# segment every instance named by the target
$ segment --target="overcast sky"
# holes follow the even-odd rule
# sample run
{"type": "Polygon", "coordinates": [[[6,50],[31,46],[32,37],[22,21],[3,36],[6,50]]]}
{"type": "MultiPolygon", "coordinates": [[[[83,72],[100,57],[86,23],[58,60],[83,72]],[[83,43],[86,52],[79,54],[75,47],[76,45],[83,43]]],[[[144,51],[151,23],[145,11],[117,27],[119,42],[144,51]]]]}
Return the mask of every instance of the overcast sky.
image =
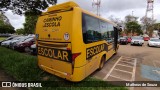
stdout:
{"type": "MultiPolygon", "coordinates": [[[[147,0],[101,0],[101,7],[100,11],[101,15],[103,18],[107,18],[111,16],[111,15],[117,18],[121,18],[119,19],[124,20],[124,18],[125,16],[130,14],[131,15],[132,15],[132,11],[133,11],[133,15],[138,17],[140,18],[144,16],[145,14],[146,9],[147,5],[147,0]]],[[[11,12],[12,11],[8,11],[4,14],[9,18],[11,24],[15,27],[15,29],[19,28],[23,28],[23,24],[25,21],[25,17],[23,16],[16,15],[11,12]]],[[[80,8],[81,6],[82,8],[96,14],[95,11],[96,13],[96,8],[94,7],[93,9],[92,5],[92,2],[93,0],[58,0],[58,3],[61,3],[69,1],[73,1],[79,4],[80,8]]],[[[154,3],[154,18],[157,19],[157,22],[160,22],[160,0],[155,0],[154,3]]],[[[95,1],[97,0],[94,0],[95,1]]]]}

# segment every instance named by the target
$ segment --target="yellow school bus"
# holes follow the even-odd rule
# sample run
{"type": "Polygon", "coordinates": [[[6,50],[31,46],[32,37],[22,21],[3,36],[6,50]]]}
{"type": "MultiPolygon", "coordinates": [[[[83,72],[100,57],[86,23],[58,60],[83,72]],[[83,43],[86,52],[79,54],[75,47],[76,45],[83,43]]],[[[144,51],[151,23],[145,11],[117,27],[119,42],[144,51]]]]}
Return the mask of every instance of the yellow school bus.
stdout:
{"type": "Polygon", "coordinates": [[[118,30],[116,24],[108,20],[106,20],[87,11],[80,8],[76,3],[72,2],[67,2],[65,3],[53,6],[48,8],[47,12],[42,13],[42,14],[38,19],[36,27],[36,39],[38,58],[38,63],[39,67],[45,71],[65,79],[70,81],[77,82],[82,80],[98,69],[100,69],[104,66],[104,62],[108,60],[111,56],[117,52],[118,46],[117,42],[118,36],[118,30]]]}

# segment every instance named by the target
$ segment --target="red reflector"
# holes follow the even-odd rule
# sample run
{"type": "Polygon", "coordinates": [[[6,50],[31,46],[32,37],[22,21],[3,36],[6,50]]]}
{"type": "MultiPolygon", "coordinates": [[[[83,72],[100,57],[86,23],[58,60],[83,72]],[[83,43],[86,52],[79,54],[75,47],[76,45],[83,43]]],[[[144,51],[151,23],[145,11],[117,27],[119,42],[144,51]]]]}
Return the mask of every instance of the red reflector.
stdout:
{"type": "Polygon", "coordinates": [[[72,50],[69,48],[67,48],[67,50],[72,50]]]}
{"type": "Polygon", "coordinates": [[[67,76],[71,76],[71,74],[67,73],[67,76]]]}
{"type": "Polygon", "coordinates": [[[73,54],[72,55],[72,61],[74,61],[76,57],[77,57],[82,53],[75,53],[73,54]]]}

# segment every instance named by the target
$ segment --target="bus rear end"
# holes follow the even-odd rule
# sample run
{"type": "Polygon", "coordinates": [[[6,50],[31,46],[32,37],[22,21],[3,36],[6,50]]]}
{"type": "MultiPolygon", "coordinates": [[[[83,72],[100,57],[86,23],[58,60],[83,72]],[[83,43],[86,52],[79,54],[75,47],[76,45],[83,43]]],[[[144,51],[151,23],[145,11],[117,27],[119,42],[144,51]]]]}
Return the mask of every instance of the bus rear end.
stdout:
{"type": "Polygon", "coordinates": [[[42,14],[39,18],[37,22],[36,31],[37,45],[38,59],[38,63],[39,67],[45,71],[46,71],[55,75],[59,76],[59,77],[67,79],[71,81],[75,81],[77,80],[73,80],[74,66],[73,58],[74,59],[80,54],[73,54],[72,49],[72,44],[71,40],[72,40],[73,14],[73,7],[69,7],[70,3],[69,5],[63,5],[55,6],[55,8],[49,8],[47,12],[42,14]]]}

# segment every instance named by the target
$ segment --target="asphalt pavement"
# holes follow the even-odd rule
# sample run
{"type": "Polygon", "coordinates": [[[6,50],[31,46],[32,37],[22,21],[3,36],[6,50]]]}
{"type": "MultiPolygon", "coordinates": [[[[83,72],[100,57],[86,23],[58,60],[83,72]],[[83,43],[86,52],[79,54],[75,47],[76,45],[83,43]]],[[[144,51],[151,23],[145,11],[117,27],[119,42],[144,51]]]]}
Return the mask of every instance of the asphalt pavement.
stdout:
{"type": "MultiPolygon", "coordinates": [[[[104,67],[101,71],[97,71],[92,74],[92,76],[102,80],[109,81],[160,81],[160,48],[154,47],[149,47],[147,46],[147,42],[146,40],[143,46],[131,46],[130,44],[126,45],[120,45],[119,49],[117,54],[115,55],[110,59],[106,62],[104,67]]],[[[160,87],[133,87],[135,88],[130,88],[130,90],[160,90],[160,87]]]]}

